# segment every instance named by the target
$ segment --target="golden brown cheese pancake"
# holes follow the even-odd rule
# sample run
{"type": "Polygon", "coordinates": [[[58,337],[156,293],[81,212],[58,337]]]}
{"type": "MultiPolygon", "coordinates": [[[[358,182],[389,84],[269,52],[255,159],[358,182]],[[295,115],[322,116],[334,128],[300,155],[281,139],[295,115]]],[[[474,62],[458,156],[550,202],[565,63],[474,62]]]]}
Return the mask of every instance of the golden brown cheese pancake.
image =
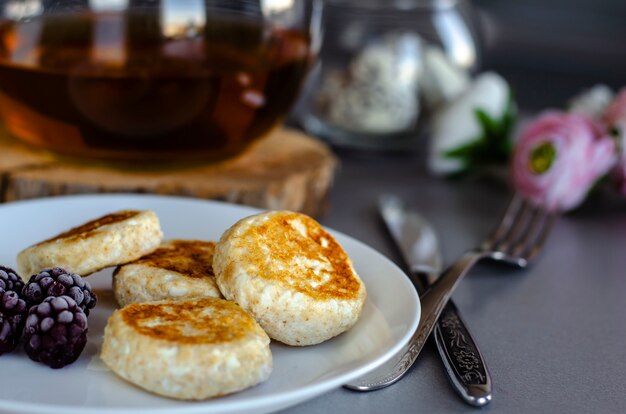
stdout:
{"type": "Polygon", "coordinates": [[[131,303],[170,299],[183,299],[203,297],[222,297],[215,280],[212,265],[215,242],[195,240],[171,240],[162,243],[155,251],[137,260],[117,268],[113,276],[113,285],[116,299],[121,307],[131,303]]]}
{"type": "Polygon", "coordinates": [[[95,219],[56,236],[27,248],[19,253],[17,259],[19,272],[24,279],[28,280],[30,276],[45,268],[56,267],[61,267],[69,271],[85,276],[107,267],[120,265],[137,259],[157,248],[163,237],[158,218],[152,210],[123,210],[95,219]]]}
{"type": "Polygon", "coordinates": [[[272,358],[269,345],[270,339],[254,319],[233,302],[215,298],[200,298],[187,300],[135,303],[115,311],[108,321],[104,334],[101,358],[111,370],[126,380],[148,391],[171,398],[200,400],[239,391],[257,384],[267,379],[272,371],[272,358]]]}
{"type": "Polygon", "coordinates": [[[339,243],[314,220],[306,215],[287,211],[275,211],[255,215],[242,219],[224,233],[216,247],[213,265],[218,285],[225,298],[233,300],[253,315],[270,337],[287,344],[299,346],[317,344],[348,330],[356,323],[361,313],[366,296],[366,288],[356,272],[350,259],[339,243]]]}

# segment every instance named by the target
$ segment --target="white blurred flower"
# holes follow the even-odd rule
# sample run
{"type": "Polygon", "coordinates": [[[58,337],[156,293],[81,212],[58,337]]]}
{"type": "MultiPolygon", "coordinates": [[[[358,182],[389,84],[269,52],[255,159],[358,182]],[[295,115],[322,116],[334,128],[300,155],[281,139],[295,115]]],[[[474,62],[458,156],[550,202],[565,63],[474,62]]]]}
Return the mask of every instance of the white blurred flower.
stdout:
{"type": "Polygon", "coordinates": [[[593,118],[597,118],[601,116],[614,97],[614,93],[612,89],[606,85],[602,84],[598,84],[589,89],[582,92],[570,100],[568,107],[569,112],[587,115],[593,118]]]}
{"type": "Polygon", "coordinates": [[[504,78],[493,72],[486,72],[479,75],[460,96],[440,109],[433,118],[432,131],[430,142],[428,166],[432,173],[440,175],[448,175],[465,171],[478,164],[505,161],[509,151],[507,146],[512,120],[512,105],[510,87],[504,78]]]}

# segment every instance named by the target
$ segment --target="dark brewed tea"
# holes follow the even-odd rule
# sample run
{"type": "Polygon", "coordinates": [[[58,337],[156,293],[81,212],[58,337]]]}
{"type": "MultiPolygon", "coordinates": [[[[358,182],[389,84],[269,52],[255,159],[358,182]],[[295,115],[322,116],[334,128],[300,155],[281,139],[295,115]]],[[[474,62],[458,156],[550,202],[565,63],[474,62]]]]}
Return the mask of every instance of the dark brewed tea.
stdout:
{"type": "Polygon", "coordinates": [[[309,63],[309,40],[306,34],[290,29],[270,29],[247,19],[213,19],[208,15],[201,24],[165,25],[156,10],[125,12],[71,14],[44,16],[21,22],[0,22],[0,111],[7,129],[25,141],[64,154],[108,159],[197,160],[225,157],[236,153],[277,124],[295,99],[309,63]]]}

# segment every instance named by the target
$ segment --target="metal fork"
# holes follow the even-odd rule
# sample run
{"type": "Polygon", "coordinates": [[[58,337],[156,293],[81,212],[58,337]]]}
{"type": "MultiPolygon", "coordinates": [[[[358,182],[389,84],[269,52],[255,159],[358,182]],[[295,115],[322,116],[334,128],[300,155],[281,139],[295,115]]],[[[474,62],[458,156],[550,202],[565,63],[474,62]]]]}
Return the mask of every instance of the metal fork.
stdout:
{"type": "MultiPolygon", "coordinates": [[[[467,252],[451,265],[441,276],[420,298],[422,309],[422,316],[408,352],[413,358],[406,358],[406,363],[412,363],[420,352],[445,306],[462,277],[479,261],[486,258],[523,268],[529,265],[537,256],[545,243],[546,239],[558,216],[557,214],[535,206],[520,196],[515,194],[495,230],[476,248],[467,252]]],[[[394,373],[386,378],[379,378],[371,384],[367,384],[372,390],[399,380],[402,376],[394,373]]],[[[484,405],[489,401],[476,401],[476,405],[480,406],[484,405]]]]}

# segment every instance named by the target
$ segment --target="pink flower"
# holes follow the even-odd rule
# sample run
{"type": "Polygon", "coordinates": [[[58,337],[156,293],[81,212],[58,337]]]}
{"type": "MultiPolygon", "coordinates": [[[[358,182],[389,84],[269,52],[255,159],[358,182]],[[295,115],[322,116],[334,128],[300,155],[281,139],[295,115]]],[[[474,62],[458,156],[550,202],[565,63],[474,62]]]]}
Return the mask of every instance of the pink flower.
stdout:
{"type": "Polygon", "coordinates": [[[623,88],[608,106],[605,111],[602,117],[603,122],[607,125],[608,130],[613,133],[617,141],[618,162],[611,172],[611,177],[615,183],[618,191],[623,195],[626,195],[626,88],[623,88]]]}
{"type": "Polygon", "coordinates": [[[576,207],[581,203],[593,184],[614,166],[616,158],[614,141],[599,124],[584,115],[560,112],[546,112],[536,119],[522,131],[514,151],[511,166],[511,173],[515,189],[530,200],[551,210],[568,210],[576,207]]]}

